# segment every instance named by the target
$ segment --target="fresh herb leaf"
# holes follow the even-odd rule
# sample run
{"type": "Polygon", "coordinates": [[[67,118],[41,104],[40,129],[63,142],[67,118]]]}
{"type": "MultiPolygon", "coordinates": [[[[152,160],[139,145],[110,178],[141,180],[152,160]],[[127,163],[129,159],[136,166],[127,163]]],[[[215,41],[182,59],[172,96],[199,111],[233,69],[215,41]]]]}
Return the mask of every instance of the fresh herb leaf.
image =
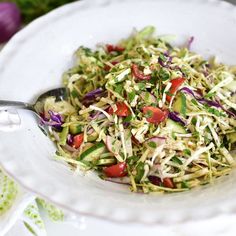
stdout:
{"type": "Polygon", "coordinates": [[[135,170],[136,170],[135,180],[138,184],[142,178],[144,174],[144,163],[143,162],[139,162],[138,165],[137,165],[135,170]]]}
{"type": "Polygon", "coordinates": [[[175,141],[177,138],[175,134],[175,132],[173,132],[172,131],[171,136],[175,141]]]}
{"type": "Polygon", "coordinates": [[[187,182],[188,181],[182,181],[181,186],[183,188],[189,188],[189,186],[187,182]]]}
{"type": "Polygon", "coordinates": [[[122,83],[118,83],[117,85],[116,83],[115,92],[121,95],[122,96],[123,96],[124,88],[123,89],[123,84],[122,83]]]}
{"type": "Polygon", "coordinates": [[[130,116],[125,117],[123,121],[126,122],[130,122],[132,119],[132,115],[128,115],[130,116]]]}
{"type": "Polygon", "coordinates": [[[133,91],[129,93],[128,94],[128,100],[131,102],[134,100],[135,96],[136,95],[134,91],[133,91]]]}
{"type": "Polygon", "coordinates": [[[175,156],[171,158],[171,162],[172,161],[178,164],[182,165],[183,164],[181,160],[176,156],[175,156]]]}
{"type": "Polygon", "coordinates": [[[71,93],[72,97],[75,98],[79,96],[78,92],[74,89],[73,89],[71,93]]]}
{"type": "Polygon", "coordinates": [[[156,148],[157,146],[155,142],[151,141],[152,142],[148,142],[148,146],[152,148],[156,148]]]}
{"type": "Polygon", "coordinates": [[[184,149],[183,151],[184,155],[189,156],[191,156],[191,150],[189,149],[184,149]]]}
{"type": "Polygon", "coordinates": [[[193,137],[195,138],[199,138],[200,135],[198,131],[196,131],[192,133],[193,137]]]}
{"type": "Polygon", "coordinates": [[[157,76],[152,74],[151,77],[151,79],[149,81],[150,84],[155,85],[156,85],[158,78],[157,76]]]}
{"type": "Polygon", "coordinates": [[[195,99],[191,99],[191,103],[195,105],[198,105],[197,101],[195,99]]]}
{"type": "Polygon", "coordinates": [[[165,54],[160,53],[159,57],[163,62],[167,61],[167,58],[163,55],[165,54]]]}
{"type": "Polygon", "coordinates": [[[137,156],[131,156],[127,158],[127,161],[126,161],[129,166],[134,166],[132,165],[136,164],[139,159],[139,157],[137,156]]]}
{"type": "Polygon", "coordinates": [[[195,117],[193,117],[191,121],[192,124],[195,125],[196,125],[197,121],[197,118],[195,117]]]}
{"type": "Polygon", "coordinates": [[[205,107],[205,108],[207,111],[208,112],[215,115],[216,116],[220,117],[221,116],[225,117],[226,115],[218,110],[214,108],[210,107],[209,108],[206,104],[205,107]]]}
{"type": "Polygon", "coordinates": [[[170,74],[168,70],[164,68],[161,68],[158,75],[159,77],[162,81],[166,81],[166,80],[170,79],[170,74]]]}
{"type": "Polygon", "coordinates": [[[152,92],[157,99],[159,96],[158,89],[155,88],[155,90],[154,88],[152,92]]]}
{"type": "Polygon", "coordinates": [[[137,83],[136,85],[138,86],[139,90],[143,91],[146,90],[146,86],[145,83],[137,83]]]}
{"type": "Polygon", "coordinates": [[[166,91],[165,94],[172,97],[174,94],[169,91],[166,91]]]}
{"type": "Polygon", "coordinates": [[[215,96],[216,94],[216,92],[212,92],[214,93],[209,93],[205,95],[205,98],[211,98],[215,96]]]}

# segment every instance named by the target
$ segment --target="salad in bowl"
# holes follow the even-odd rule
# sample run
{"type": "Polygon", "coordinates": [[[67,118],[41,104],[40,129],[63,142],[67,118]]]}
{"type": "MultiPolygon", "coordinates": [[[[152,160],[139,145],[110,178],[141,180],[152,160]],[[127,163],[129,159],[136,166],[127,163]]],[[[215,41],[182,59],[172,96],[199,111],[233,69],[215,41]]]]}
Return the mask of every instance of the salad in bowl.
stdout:
{"type": "Polygon", "coordinates": [[[68,92],[68,101],[56,102],[54,97],[49,97],[45,102],[41,116],[43,124],[49,125],[51,138],[57,146],[55,157],[68,163],[74,169],[85,171],[93,170],[104,180],[127,185],[131,191],[148,193],[153,192],[163,193],[185,191],[197,186],[213,182],[216,178],[228,174],[235,165],[235,156],[233,152],[236,140],[235,120],[236,100],[236,67],[219,63],[213,58],[206,60],[201,55],[189,50],[194,39],[192,36],[187,43],[181,47],[175,47],[170,44],[165,37],[156,37],[154,33],[155,27],[148,26],[139,31],[135,31],[126,39],[121,40],[117,45],[107,44],[99,44],[96,50],[81,46],[75,53],[75,65],[63,74],[63,83],[68,92]]]}

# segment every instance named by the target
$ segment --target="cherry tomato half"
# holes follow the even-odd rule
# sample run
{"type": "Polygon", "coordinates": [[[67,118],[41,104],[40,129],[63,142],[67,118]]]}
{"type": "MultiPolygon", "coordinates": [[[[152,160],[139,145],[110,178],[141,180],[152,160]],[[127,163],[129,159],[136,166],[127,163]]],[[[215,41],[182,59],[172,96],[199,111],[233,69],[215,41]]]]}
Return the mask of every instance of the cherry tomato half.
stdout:
{"type": "Polygon", "coordinates": [[[149,75],[145,75],[139,70],[138,65],[134,64],[132,64],[131,69],[134,77],[141,80],[150,80],[151,78],[151,76],[149,75]]]}
{"type": "Polygon", "coordinates": [[[109,53],[112,52],[121,52],[125,50],[125,48],[117,45],[114,45],[108,44],[107,43],[106,48],[109,53]]]}
{"type": "Polygon", "coordinates": [[[170,188],[174,188],[174,184],[171,178],[165,178],[164,177],[163,182],[164,187],[170,188]]]}
{"type": "Polygon", "coordinates": [[[166,110],[162,110],[157,107],[150,106],[147,106],[143,107],[143,113],[145,114],[147,121],[154,124],[158,124],[164,121],[168,116],[168,111],[166,110]]]}
{"type": "Polygon", "coordinates": [[[127,174],[127,164],[124,162],[123,162],[107,167],[103,168],[103,171],[107,177],[113,178],[117,178],[126,176],[127,174]]]}
{"type": "Polygon", "coordinates": [[[111,115],[115,113],[117,116],[124,117],[128,116],[130,113],[130,111],[126,104],[123,102],[118,102],[116,103],[117,109],[114,113],[114,111],[112,107],[109,107],[108,112],[111,115]]]}
{"type": "Polygon", "coordinates": [[[75,148],[79,148],[81,145],[82,144],[84,135],[83,134],[79,134],[75,136],[74,135],[72,146],[75,148]]]}
{"type": "Polygon", "coordinates": [[[170,102],[172,97],[183,83],[184,83],[185,79],[181,77],[173,79],[169,82],[172,84],[170,89],[169,91],[170,95],[167,95],[166,98],[167,101],[170,102]]]}

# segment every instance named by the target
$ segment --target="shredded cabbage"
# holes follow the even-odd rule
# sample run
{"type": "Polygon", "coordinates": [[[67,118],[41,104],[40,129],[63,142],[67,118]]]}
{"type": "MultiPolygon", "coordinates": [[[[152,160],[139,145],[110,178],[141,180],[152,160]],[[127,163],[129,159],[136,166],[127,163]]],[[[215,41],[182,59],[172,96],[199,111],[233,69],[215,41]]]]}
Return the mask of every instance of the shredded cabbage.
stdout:
{"type": "Polygon", "coordinates": [[[117,45],[100,45],[95,51],[82,46],[75,52],[75,66],[63,74],[63,82],[69,93],[69,101],[58,105],[51,97],[45,102],[45,115],[50,121],[49,110],[57,113],[62,116],[63,123],[60,128],[51,126],[52,139],[57,143],[58,149],[56,155],[58,159],[67,161],[74,169],[96,170],[103,179],[107,180],[111,177],[120,177],[125,180],[129,179],[129,183],[131,191],[156,192],[171,192],[182,191],[211,182],[217,177],[227,174],[235,165],[235,159],[231,152],[235,146],[236,136],[235,120],[236,114],[235,67],[222,64],[213,59],[206,60],[198,54],[189,50],[193,37],[184,47],[174,47],[162,37],[155,37],[154,32],[154,27],[149,26],[139,31],[135,32],[128,38],[120,41],[117,45]],[[120,175],[107,171],[118,167],[119,163],[127,164],[120,175]]]}

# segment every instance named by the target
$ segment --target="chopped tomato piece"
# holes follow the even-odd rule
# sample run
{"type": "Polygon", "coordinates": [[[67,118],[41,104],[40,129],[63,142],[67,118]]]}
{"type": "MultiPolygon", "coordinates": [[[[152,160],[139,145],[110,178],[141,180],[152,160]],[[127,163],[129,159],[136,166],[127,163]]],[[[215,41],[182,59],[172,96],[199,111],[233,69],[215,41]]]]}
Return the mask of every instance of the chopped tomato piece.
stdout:
{"type": "Polygon", "coordinates": [[[172,97],[183,83],[184,83],[185,79],[181,77],[173,79],[169,82],[172,84],[170,90],[169,89],[169,93],[166,97],[166,99],[169,103],[170,102],[172,97]]]}
{"type": "Polygon", "coordinates": [[[174,188],[174,184],[171,178],[165,178],[164,177],[163,182],[164,187],[170,188],[174,188]]]}
{"type": "Polygon", "coordinates": [[[111,68],[109,65],[105,65],[104,68],[105,71],[109,71],[111,68]]]}
{"type": "Polygon", "coordinates": [[[120,62],[116,61],[112,61],[111,64],[114,65],[118,64],[120,62]]]}
{"type": "Polygon", "coordinates": [[[124,162],[123,162],[107,167],[103,168],[103,171],[107,177],[113,178],[117,178],[126,176],[127,174],[127,164],[124,162]]]}
{"type": "Polygon", "coordinates": [[[164,121],[168,116],[168,111],[166,110],[162,110],[157,107],[150,106],[147,106],[143,107],[143,113],[145,114],[147,121],[151,123],[158,124],[164,121]]]}
{"type": "Polygon", "coordinates": [[[106,48],[109,53],[112,52],[121,52],[125,50],[125,48],[117,45],[114,45],[108,44],[107,43],[106,48]]]}
{"type": "Polygon", "coordinates": [[[72,146],[75,148],[79,148],[81,145],[83,141],[84,135],[83,134],[79,134],[75,136],[74,135],[72,146]]]}
{"type": "Polygon", "coordinates": [[[143,73],[139,70],[138,65],[134,64],[132,64],[131,69],[134,77],[141,80],[149,80],[151,79],[151,75],[144,75],[144,73],[143,73]]]}
{"type": "Polygon", "coordinates": [[[117,116],[124,117],[128,116],[130,113],[130,111],[126,104],[123,102],[118,102],[116,103],[117,109],[114,113],[114,111],[112,107],[109,107],[108,112],[108,113],[112,115],[113,114],[115,113],[117,116]]]}

